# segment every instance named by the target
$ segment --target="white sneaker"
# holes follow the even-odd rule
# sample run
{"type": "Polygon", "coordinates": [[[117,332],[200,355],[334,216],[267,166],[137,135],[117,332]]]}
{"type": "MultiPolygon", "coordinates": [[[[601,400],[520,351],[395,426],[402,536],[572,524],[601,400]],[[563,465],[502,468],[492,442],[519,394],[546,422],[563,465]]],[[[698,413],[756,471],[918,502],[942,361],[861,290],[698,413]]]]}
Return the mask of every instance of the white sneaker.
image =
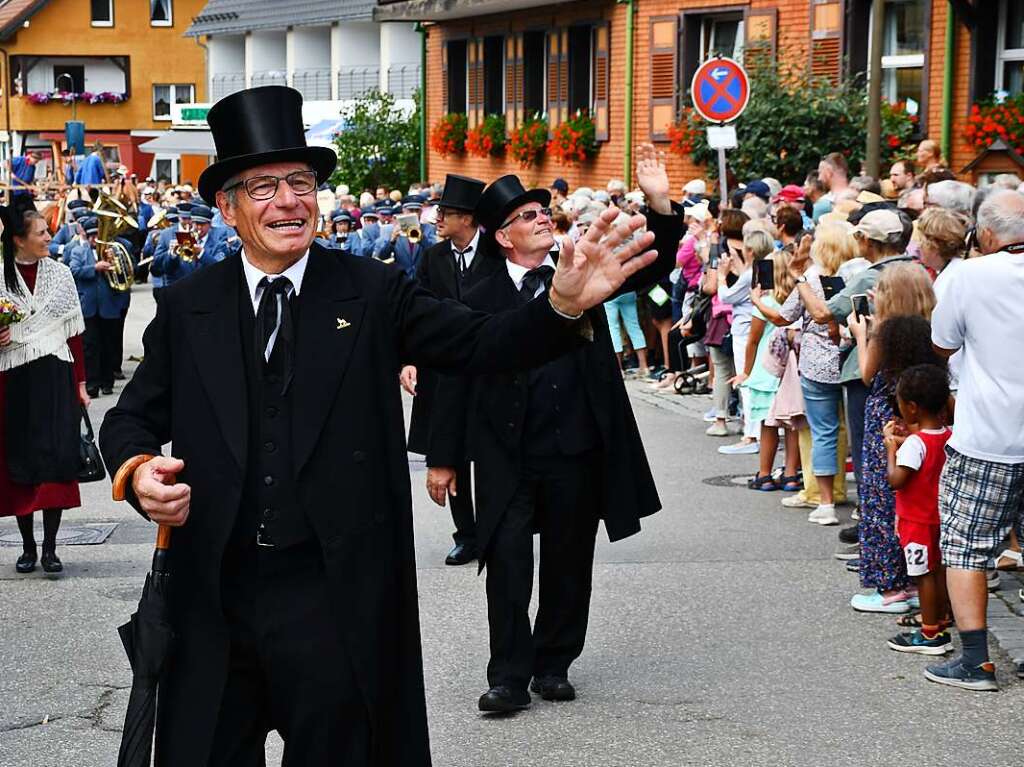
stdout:
{"type": "Polygon", "coordinates": [[[807,521],[825,526],[838,524],[839,520],[836,515],[834,505],[819,504],[808,516],[807,521]]]}
{"type": "Polygon", "coordinates": [[[781,504],[785,507],[790,508],[816,508],[815,504],[808,502],[802,494],[798,493],[798,494],[786,497],[781,500],[781,504]]]}

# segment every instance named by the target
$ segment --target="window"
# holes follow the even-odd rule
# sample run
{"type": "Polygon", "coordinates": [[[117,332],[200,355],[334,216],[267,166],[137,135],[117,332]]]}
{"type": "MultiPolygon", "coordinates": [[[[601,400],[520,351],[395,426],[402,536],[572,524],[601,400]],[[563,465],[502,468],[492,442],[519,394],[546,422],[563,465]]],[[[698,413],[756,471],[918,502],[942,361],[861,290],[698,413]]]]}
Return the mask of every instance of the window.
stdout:
{"type": "Polygon", "coordinates": [[[172,0],[150,0],[150,20],[151,26],[160,27],[169,27],[173,25],[172,4],[172,0]]]}
{"type": "Polygon", "coordinates": [[[680,29],[680,41],[678,46],[681,53],[678,60],[680,89],[678,89],[679,107],[689,103],[689,88],[694,74],[699,66],[710,57],[718,54],[743,62],[744,30],[744,14],[740,12],[718,13],[688,13],[683,14],[683,22],[680,29]]]}
{"type": "Polygon", "coordinates": [[[165,179],[171,183],[178,183],[179,177],[178,169],[179,162],[179,158],[175,156],[170,156],[156,155],[154,161],[150,175],[158,180],[165,179]]]}
{"type": "Polygon", "coordinates": [[[591,107],[592,52],[591,54],[592,26],[576,26],[569,29],[568,66],[569,83],[568,102],[569,114],[573,115],[579,110],[590,111],[591,107]]]}
{"type": "Polygon", "coordinates": [[[546,65],[545,52],[546,36],[543,31],[530,31],[523,34],[523,81],[524,109],[525,115],[529,117],[545,111],[545,69],[546,65]]]}
{"type": "Polygon", "coordinates": [[[164,120],[171,120],[171,104],[185,104],[194,103],[194,84],[162,84],[153,86],[153,119],[164,120]]]}
{"type": "Polygon", "coordinates": [[[882,61],[882,95],[891,102],[905,102],[908,113],[915,115],[920,112],[924,89],[925,41],[926,28],[925,21],[925,0],[886,0],[883,26],[882,61]]]}
{"type": "Polygon", "coordinates": [[[447,112],[452,113],[467,113],[467,40],[452,40],[447,43],[447,74],[446,78],[447,88],[447,112]]]}
{"type": "Polygon", "coordinates": [[[58,91],[66,91],[74,93],[81,93],[85,91],[85,69],[84,65],[54,65],[53,72],[54,89],[58,91]]]}
{"type": "Polygon", "coordinates": [[[484,81],[483,85],[484,115],[503,114],[505,110],[504,97],[504,38],[499,36],[492,36],[484,39],[484,62],[483,71],[484,81]]]}
{"type": "Polygon", "coordinates": [[[1004,92],[1010,95],[1017,95],[1024,92],[1024,8],[1018,1],[1002,0],[999,9],[998,51],[995,78],[995,91],[1004,92]]]}
{"type": "Polygon", "coordinates": [[[114,22],[113,7],[113,0],[90,0],[91,12],[91,25],[95,27],[112,27],[114,22]]]}

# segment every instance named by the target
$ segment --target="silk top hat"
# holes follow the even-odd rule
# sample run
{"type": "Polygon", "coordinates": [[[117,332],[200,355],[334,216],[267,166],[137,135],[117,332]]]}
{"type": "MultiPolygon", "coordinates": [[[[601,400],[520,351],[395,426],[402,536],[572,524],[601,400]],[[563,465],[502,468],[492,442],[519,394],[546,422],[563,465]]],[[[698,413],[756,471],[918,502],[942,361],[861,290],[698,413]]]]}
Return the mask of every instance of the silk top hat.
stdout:
{"type": "Polygon", "coordinates": [[[482,180],[454,174],[447,174],[442,195],[438,203],[438,207],[472,213],[476,208],[486,185],[482,180]]]}
{"type": "Polygon", "coordinates": [[[212,106],[207,117],[217,150],[217,162],[205,169],[199,179],[199,192],[204,199],[213,200],[228,180],[244,170],[265,164],[291,161],[308,163],[316,173],[318,182],[323,183],[335,169],[337,161],[336,153],[328,147],[307,147],[302,116],[302,95],[296,90],[282,86],[267,86],[243,90],[227,96],[212,106]]]}
{"type": "Polygon", "coordinates": [[[526,190],[516,175],[505,175],[496,180],[485,189],[477,206],[476,217],[484,227],[488,235],[493,237],[495,231],[505,223],[513,210],[527,203],[536,202],[545,207],[550,204],[551,195],[548,190],[540,189],[526,190]]]}

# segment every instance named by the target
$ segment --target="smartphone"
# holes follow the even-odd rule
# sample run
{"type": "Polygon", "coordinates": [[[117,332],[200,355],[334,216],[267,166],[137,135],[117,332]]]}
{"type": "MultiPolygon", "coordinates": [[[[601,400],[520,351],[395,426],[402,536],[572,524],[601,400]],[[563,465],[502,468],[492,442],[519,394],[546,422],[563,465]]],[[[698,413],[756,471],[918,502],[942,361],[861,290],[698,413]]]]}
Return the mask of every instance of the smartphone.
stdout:
{"type": "Polygon", "coordinates": [[[712,245],[709,251],[709,260],[708,264],[711,269],[717,269],[719,261],[720,251],[720,246],[712,245]]]}
{"type": "Polygon", "coordinates": [[[766,291],[774,290],[774,268],[775,266],[774,261],[767,259],[762,259],[754,262],[753,266],[754,270],[754,284],[766,291]]]}
{"type": "Polygon", "coordinates": [[[838,293],[845,287],[845,282],[840,276],[822,276],[820,280],[824,295],[825,301],[829,300],[838,293]]]}
{"type": "Polygon", "coordinates": [[[870,316],[869,300],[867,294],[854,294],[851,298],[854,314],[861,318],[870,316]]]}

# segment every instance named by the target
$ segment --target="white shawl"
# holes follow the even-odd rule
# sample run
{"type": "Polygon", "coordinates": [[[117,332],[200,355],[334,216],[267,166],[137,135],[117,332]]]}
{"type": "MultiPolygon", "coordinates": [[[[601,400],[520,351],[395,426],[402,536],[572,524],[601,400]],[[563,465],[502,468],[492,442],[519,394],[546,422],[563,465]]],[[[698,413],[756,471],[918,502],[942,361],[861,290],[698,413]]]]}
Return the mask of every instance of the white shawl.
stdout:
{"type": "Polygon", "coordinates": [[[21,293],[16,293],[7,286],[2,270],[0,270],[0,298],[12,301],[25,319],[10,326],[12,343],[0,347],[0,373],[50,355],[69,363],[74,362],[66,340],[84,332],[84,321],[74,278],[68,267],[49,258],[39,261],[34,293],[30,292],[20,272],[15,271],[21,293]]]}

